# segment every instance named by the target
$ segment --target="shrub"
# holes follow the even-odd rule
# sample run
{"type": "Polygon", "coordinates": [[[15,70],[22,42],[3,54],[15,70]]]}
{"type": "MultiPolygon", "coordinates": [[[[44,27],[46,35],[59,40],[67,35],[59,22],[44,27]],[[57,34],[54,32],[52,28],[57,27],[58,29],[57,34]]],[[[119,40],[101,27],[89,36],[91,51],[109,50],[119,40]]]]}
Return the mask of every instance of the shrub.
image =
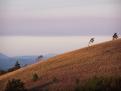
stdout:
{"type": "Polygon", "coordinates": [[[77,79],[75,81],[77,85],[81,82],[79,81],[81,80],[77,79]]]}
{"type": "Polygon", "coordinates": [[[6,86],[5,91],[27,91],[24,86],[24,83],[19,79],[11,79],[13,80],[9,80],[6,86]]]}
{"type": "Polygon", "coordinates": [[[32,78],[33,81],[37,81],[39,78],[37,74],[38,73],[34,73],[32,77],[32,78]]]}
{"type": "Polygon", "coordinates": [[[53,79],[53,82],[58,82],[58,80],[55,76],[53,79]]]}

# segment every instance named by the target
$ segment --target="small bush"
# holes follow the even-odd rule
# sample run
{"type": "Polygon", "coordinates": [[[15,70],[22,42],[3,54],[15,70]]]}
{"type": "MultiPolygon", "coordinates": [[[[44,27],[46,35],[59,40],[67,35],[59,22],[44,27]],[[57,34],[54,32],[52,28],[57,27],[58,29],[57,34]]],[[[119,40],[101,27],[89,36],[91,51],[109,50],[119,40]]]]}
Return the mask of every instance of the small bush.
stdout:
{"type": "Polygon", "coordinates": [[[32,80],[35,81],[37,81],[39,78],[37,74],[35,72],[32,76],[32,80]]]}
{"type": "Polygon", "coordinates": [[[81,82],[79,81],[81,80],[77,79],[75,81],[77,85],[81,82]]]}
{"type": "Polygon", "coordinates": [[[27,91],[24,86],[24,83],[19,79],[11,79],[13,80],[9,80],[6,86],[5,91],[27,91]]]}
{"type": "Polygon", "coordinates": [[[58,80],[55,76],[53,79],[53,82],[58,82],[58,80]]]}

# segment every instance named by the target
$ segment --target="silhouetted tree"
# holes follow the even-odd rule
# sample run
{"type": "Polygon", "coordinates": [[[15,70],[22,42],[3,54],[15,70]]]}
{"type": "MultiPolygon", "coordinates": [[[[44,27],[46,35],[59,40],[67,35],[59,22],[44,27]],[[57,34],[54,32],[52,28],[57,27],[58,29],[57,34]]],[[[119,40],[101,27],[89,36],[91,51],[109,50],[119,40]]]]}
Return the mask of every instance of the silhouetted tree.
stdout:
{"type": "Polygon", "coordinates": [[[18,61],[16,61],[15,65],[13,65],[15,66],[9,69],[8,68],[8,72],[11,72],[21,68],[21,67],[18,61]]]}
{"type": "Polygon", "coordinates": [[[95,38],[91,38],[88,44],[88,46],[91,46],[89,45],[93,43],[95,38]]]}
{"type": "Polygon", "coordinates": [[[38,56],[36,60],[39,61],[43,58],[43,55],[39,55],[41,56],[38,56]]]}
{"type": "Polygon", "coordinates": [[[113,41],[114,40],[118,39],[118,37],[117,33],[114,33],[113,37],[113,41]]]}
{"type": "Polygon", "coordinates": [[[16,61],[15,66],[16,69],[22,68],[21,67],[18,61],[16,61]]]}

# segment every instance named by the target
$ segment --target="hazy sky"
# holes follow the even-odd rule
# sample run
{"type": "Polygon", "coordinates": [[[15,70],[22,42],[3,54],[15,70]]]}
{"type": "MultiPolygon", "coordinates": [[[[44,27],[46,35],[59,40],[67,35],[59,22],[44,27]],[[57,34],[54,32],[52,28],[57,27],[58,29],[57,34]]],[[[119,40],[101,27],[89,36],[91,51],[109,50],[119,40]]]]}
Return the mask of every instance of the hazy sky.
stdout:
{"type": "MultiPolygon", "coordinates": [[[[44,37],[35,36],[37,37],[33,36],[27,36],[29,37],[23,36],[12,36],[8,37],[4,36],[0,36],[0,53],[2,53],[9,56],[17,56],[30,55],[34,55],[49,54],[47,53],[52,54],[58,54],[74,50],[84,47],[87,47],[88,45],[89,40],[91,36],[54,36],[48,37],[42,36],[44,37]]],[[[93,36],[96,38],[94,44],[97,43],[103,42],[104,41],[108,41],[112,39],[112,37],[110,36],[93,36]]]]}
{"type": "Polygon", "coordinates": [[[119,0],[0,0],[0,35],[21,35],[44,36],[48,36],[55,35],[53,36],[64,35],[109,35],[114,33],[115,32],[121,33],[121,6],[121,1],[119,0]]]}
{"type": "Polygon", "coordinates": [[[89,39],[93,36],[97,38],[95,40],[97,44],[101,41],[111,40],[111,37],[114,32],[119,32],[117,33],[121,34],[121,0],[0,0],[0,52],[10,56],[23,55],[38,55],[42,53],[61,53],[67,51],[74,50],[81,47],[87,46],[89,39]],[[99,35],[109,35],[108,38],[103,36],[100,37],[99,35]],[[78,37],[73,37],[73,36],[77,36],[78,37]],[[82,37],[82,36],[86,36],[87,37],[82,37]],[[57,37],[52,37],[55,36],[57,37]]]}

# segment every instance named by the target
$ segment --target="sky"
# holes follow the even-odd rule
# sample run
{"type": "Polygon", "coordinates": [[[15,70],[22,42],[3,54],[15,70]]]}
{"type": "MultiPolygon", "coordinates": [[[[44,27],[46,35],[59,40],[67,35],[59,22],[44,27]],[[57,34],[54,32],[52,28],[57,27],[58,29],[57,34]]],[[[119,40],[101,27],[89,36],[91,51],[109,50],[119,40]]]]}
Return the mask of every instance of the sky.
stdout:
{"type": "Polygon", "coordinates": [[[94,35],[110,35],[116,32],[120,33],[121,34],[121,7],[121,1],[119,0],[0,0],[0,36],[65,36],[94,35]]]}
{"type": "MultiPolygon", "coordinates": [[[[45,36],[41,37],[37,36],[7,36],[8,37],[4,36],[0,36],[0,53],[1,53],[8,56],[12,57],[14,56],[18,56],[37,55],[35,56],[40,55],[44,55],[44,56],[48,54],[59,54],[67,52],[74,50],[81,49],[79,48],[87,47],[91,36],[48,36],[50,37],[45,36]]],[[[112,36],[94,36],[95,38],[94,44],[92,45],[106,41],[108,41],[112,39],[112,36]]]]}
{"type": "Polygon", "coordinates": [[[87,46],[88,42],[89,41],[91,37],[95,37],[95,43],[99,43],[103,41],[111,40],[112,39],[112,35],[116,32],[120,35],[121,35],[121,0],[0,0],[0,52],[9,56],[30,55],[37,55],[51,53],[57,54],[73,50],[87,46]]]}

